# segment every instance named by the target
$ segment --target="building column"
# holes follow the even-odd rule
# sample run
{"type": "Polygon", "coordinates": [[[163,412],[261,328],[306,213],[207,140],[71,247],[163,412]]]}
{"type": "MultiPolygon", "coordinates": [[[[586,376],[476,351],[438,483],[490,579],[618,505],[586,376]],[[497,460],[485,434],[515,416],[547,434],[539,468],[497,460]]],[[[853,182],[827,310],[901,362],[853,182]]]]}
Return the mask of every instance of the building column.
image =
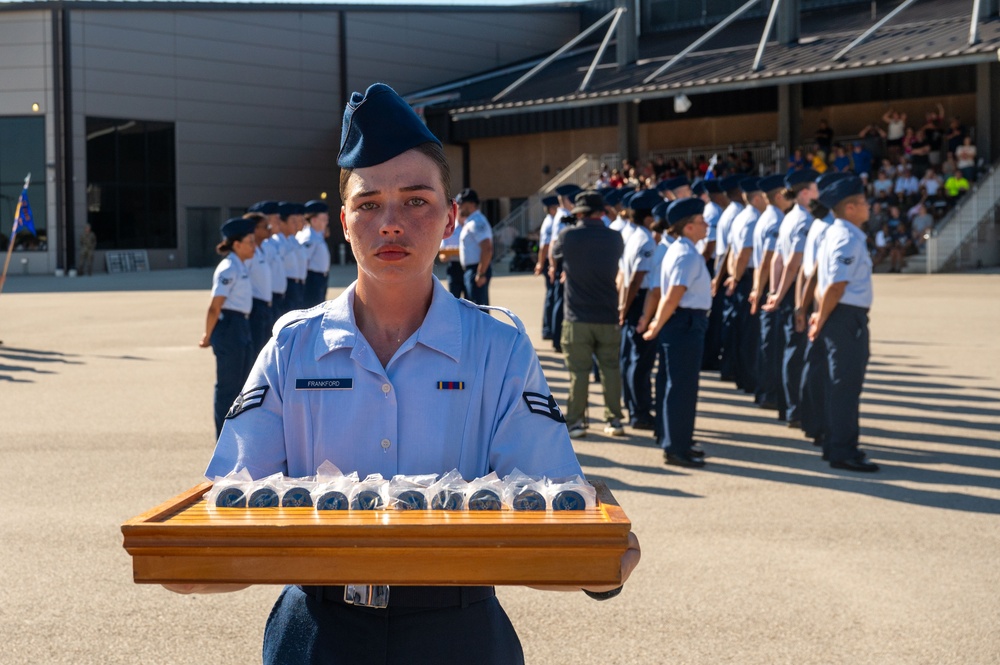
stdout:
{"type": "Polygon", "coordinates": [[[974,138],[978,156],[983,157],[991,164],[997,161],[1000,156],[1000,114],[995,113],[994,109],[1000,108],[1000,63],[991,62],[976,64],[977,83],[976,96],[976,130],[974,138]]]}
{"type": "Polygon", "coordinates": [[[639,105],[631,102],[617,103],[618,127],[618,152],[621,159],[628,159],[634,161],[640,158],[639,151],[639,134],[638,130],[639,120],[639,105]]]}
{"type": "Polygon", "coordinates": [[[800,145],[802,140],[801,134],[802,114],[802,84],[778,85],[778,143],[787,149],[789,158],[793,150],[800,145]]]}
{"type": "Polygon", "coordinates": [[[800,36],[800,0],[771,0],[781,2],[777,19],[777,38],[779,43],[786,44],[797,43],[800,36]]]}

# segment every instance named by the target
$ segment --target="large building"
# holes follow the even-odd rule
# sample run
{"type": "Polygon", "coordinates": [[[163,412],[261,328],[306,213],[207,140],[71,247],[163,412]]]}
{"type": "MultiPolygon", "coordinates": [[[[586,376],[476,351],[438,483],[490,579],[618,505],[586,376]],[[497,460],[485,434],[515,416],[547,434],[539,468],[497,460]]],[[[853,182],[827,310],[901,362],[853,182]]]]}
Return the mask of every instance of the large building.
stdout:
{"type": "Polygon", "coordinates": [[[1000,84],[998,0],[759,0],[593,0],[514,7],[382,6],[143,2],[23,2],[0,5],[0,228],[7,229],[25,172],[32,172],[31,198],[42,241],[19,238],[20,269],[37,274],[73,268],[82,227],[89,222],[98,236],[98,265],[109,251],[144,249],[153,268],[211,265],[220,222],[259,198],[302,200],[326,196],[335,204],[341,111],[350,93],[378,80],[391,84],[420,110],[449,151],[456,183],[476,186],[495,220],[587,153],[613,161],[728,147],[768,146],[773,156],[809,142],[820,119],[827,120],[839,137],[852,137],[891,107],[906,112],[913,123],[938,105],[973,129],[980,155],[990,164],[1000,157],[1000,84]]]}

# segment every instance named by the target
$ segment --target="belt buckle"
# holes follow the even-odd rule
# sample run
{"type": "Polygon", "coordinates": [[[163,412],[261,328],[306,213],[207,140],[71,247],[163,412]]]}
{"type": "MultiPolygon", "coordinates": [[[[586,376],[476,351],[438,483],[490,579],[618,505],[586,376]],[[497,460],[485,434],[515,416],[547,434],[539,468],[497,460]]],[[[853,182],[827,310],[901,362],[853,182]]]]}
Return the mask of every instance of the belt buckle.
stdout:
{"type": "Polygon", "coordinates": [[[384,609],[388,607],[389,589],[389,585],[346,585],[344,592],[344,602],[347,604],[373,608],[384,609]]]}

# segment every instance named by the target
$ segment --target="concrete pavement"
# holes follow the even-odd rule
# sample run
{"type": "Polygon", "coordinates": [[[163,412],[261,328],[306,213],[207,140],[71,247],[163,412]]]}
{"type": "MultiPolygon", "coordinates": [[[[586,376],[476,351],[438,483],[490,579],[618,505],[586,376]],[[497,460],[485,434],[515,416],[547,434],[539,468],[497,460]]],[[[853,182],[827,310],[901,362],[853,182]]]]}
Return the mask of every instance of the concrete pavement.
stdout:
{"type": "MultiPolygon", "coordinates": [[[[710,462],[704,471],[665,467],[646,433],[615,439],[595,433],[574,443],[588,476],[605,479],[633,521],[644,558],[621,597],[601,604],[579,595],[503,587],[498,593],[521,637],[528,663],[853,663],[1000,663],[1000,344],[1000,274],[876,275],[872,354],[862,405],[862,444],[884,470],[863,477],[829,469],[808,442],[709,374],[703,376],[696,430],[710,462]]],[[[0,297],[0,402],[0,467],[6,475],[7,498],[0,514],[0,663],[259,663],[261,631],[278,588],[261,586],[234,595],[184,597],[131,582],[131,562],[121,546],[120,523],[198,482],[213,447],[212,394],[215,367],[210,350],[197,348],[209,298],[210,270],[188,270],[85,278],[11,277],[0,297]]],[[[556,397],[564,403],[568,382],[561,360],[539,336],[542,281],[527,275],[504,275],[491,285],[494,302],[512,308],[526,322],[556,397]]],[[[335,271],[331,296],[351,279],[350,268],[335,271]]],[[[601,402],[596,384],[591,393],[591,415],[599,420],[601,402]]]]}

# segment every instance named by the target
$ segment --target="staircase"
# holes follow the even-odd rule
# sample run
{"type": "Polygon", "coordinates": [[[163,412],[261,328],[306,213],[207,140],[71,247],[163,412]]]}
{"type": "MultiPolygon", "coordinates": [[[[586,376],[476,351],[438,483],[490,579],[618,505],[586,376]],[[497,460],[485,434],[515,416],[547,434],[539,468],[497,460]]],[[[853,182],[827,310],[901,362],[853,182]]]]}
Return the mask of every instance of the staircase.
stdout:
{"type": "MultiPolygon", "coordinates": [[[[996,265],[1000,260],[1000,239],[998,235],[998,221],[1000,217],[1000,169],[997,164],[987,173],[982,174],[971,190],[953,210],[936,226],[926,244],[924,271],[928,274],[978,268],[987,265],[996,265]]],[[[907,272],[915,272],[920,263],[911,261],[907,272]]]]}

